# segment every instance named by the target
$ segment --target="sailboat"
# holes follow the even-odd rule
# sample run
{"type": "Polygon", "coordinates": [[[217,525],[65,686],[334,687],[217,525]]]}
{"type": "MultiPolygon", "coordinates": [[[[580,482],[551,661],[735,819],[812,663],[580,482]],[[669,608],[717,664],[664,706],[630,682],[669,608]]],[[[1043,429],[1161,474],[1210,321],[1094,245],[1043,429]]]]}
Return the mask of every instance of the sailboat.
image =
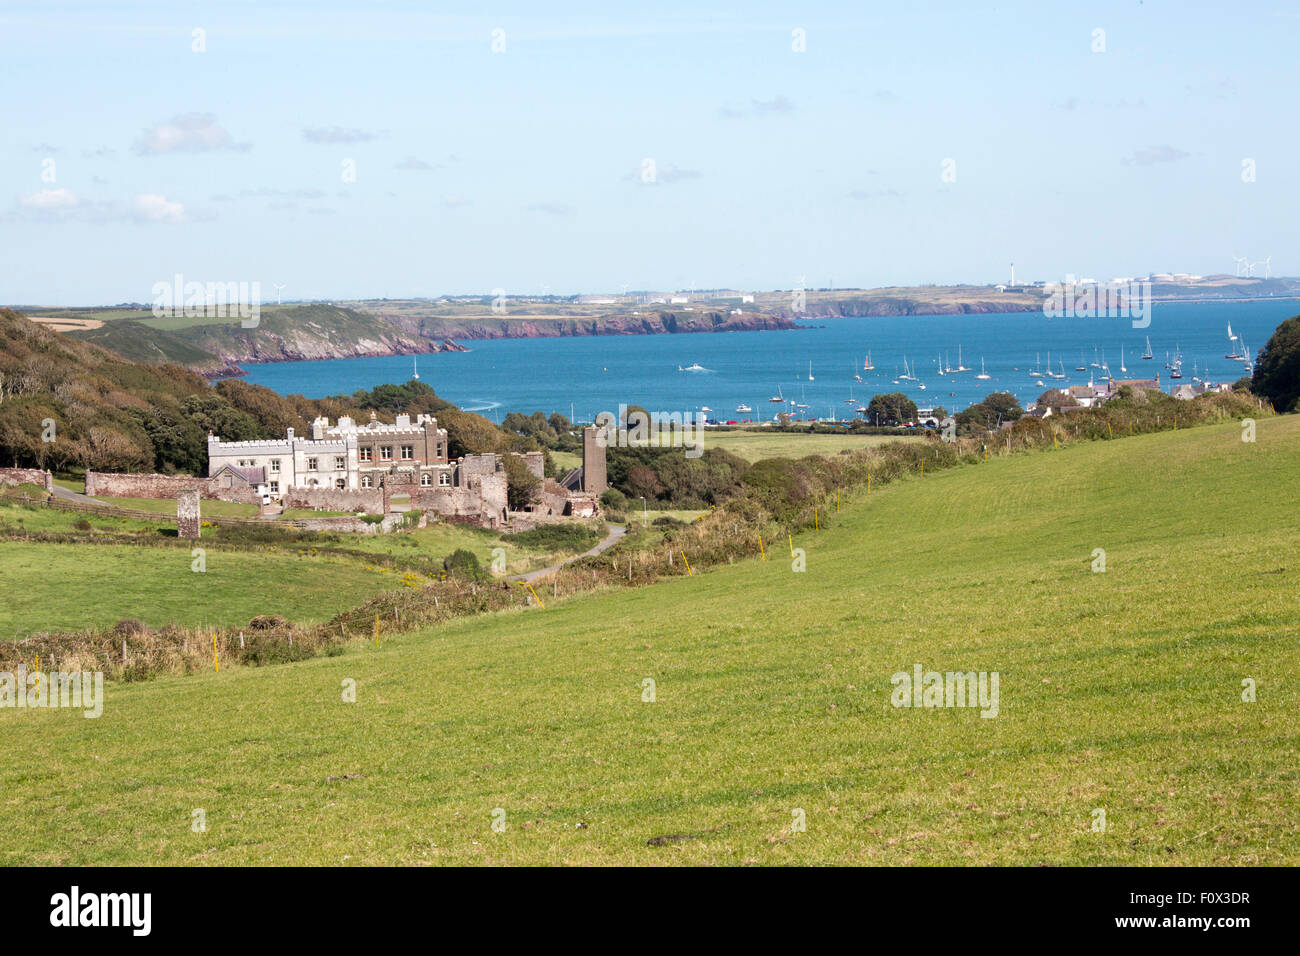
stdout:
{"type": "Polygon", "coordinates": [[[864,360],[863,371],[873,371],[875,367],[874,366],[871,361],[870,350],[864,360]]]}
{"type": "Polygon", "coordinates": [[[418,380],[420,376],[418,372],[418,359],[416,355],[413,355],[413,379],[418,380]]]}
{"type": "Polygon", "coordinates": [[[970,369],[964,366],[962,359],[961,346],[959,342],[959,363],[956,371],[961,372],[970,371],[970,369]]]}
{"type": "Polygon", "coordinates": [[[1094,347],[1094,362],[1090,364],[1092,368],[1102,368],[1097,358],[1097,347],[1094,347]]]}
{"type": "Polygon", "coordinates": [[[1180,379],[1183,377],[1181,369],[1182,361],[1181,355],[1176,346],[1171,362],[1170,369],[1170,379],[1180,379]]]}
{"type": "Polygon", "coordinates": [[[1041,355],[1036,352],[1035,368],[1027,373],[1031,377],[1037,378],[1041,376],[1041,372],[1038,368],[1041,363],[1041,355]]]}
{"type": "Polygon", "coordinates": [[[784,403],[785,400],[781,392],[780,386],[778,384],[778,395],[773,397],[769,398],[769,402],[774,403],[784,403]]]}
{"type": "Polygon", "coordinates": [[[979,374],[975,376],[976,379],[981,380],[987,380],[991,377],[986,373],[983,356],[981,358],[981,370],[979,374]]]}
{"type": "Polygon", "coordinates": [[[942,376],[946,374],[943,358],[944,357],[940,356],[938,362],[938,367],[937,374],[942,376]]]}
{"type": "Polygon", "coordinates": [[[1149,335],[1146,339],[1146,351],[1140,356],[1144,360],[1152,360],[1154,357],[1150,344],[1149,335]]]}
{"type": "Polygon", "coordinates": [[[853,391],[850,385],[850,399],[845,400],[845,404],[853,405],[857,405],[857,401],[853,396],[853,391]]]}
{"type": "Polygon", "coordinates": [[[1081,364],[1077,366],[1075,370],[1080,371],[1086,371],[1087,369],[1085,362],[1084,352],[1081,349],[1081,364]]]}
{"type": "Polygon", "coordinates": [[[741,413],[745,413],[752,412],[752,408],[744,403],[742,403],[736,407],[736,412],[741,413]]]}
{"type": "Polygon", "coordinates": [[[1127,371],[1125,364],[1123,346],[1121,346],[1121,373],[1126,373],[1127,371]]]}
{"type": "Polygon", "coordinates": [[[1244,363],[1244,371],[1246,375],[1253,375],[1254,366],[1252,357],[1247,347],[1243,337],[1241,340],[1242,348],[1242,354],[1241,359],[1244,363]]]}
{"type": "Polygon", "coordinates": [[[809,363],[809,368],[808,381],[814,381],[814,377],[812,373],[811,360],[809,363]]]}

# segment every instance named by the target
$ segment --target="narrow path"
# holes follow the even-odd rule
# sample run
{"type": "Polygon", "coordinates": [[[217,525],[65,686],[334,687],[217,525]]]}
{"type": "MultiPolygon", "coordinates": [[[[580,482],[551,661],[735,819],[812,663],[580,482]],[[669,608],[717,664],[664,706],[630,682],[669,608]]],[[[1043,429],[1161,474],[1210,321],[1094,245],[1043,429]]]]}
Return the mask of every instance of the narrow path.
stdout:
{"type": "Polygon", "coordinates": [[[55,483],[52,493],[55,497],[64,500],[112,506],[110,502],[106,502],[95,498],[89,497],[84,494],[74,492],[55,483]]]}
{"type": "Polygon", "coordinates": [[[585,557],[598,555],[607,550],[620,540],[626,532],[626,526],[609,524],[607,536],[593,548],[584,553],[553,565],[509,578],[511,582],[533,583],[539,579],[553,573],[563,567],[585,557]]]}

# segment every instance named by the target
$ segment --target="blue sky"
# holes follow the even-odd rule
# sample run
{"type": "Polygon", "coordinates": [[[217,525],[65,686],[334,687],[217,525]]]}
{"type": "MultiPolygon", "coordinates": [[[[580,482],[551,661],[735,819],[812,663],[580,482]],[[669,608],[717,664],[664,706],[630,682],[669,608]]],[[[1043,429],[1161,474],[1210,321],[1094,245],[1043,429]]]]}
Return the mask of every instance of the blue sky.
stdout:
{"type": "Polygon", "coordinates": [[[0,243],[0,303],[91,304],[152,300],[151,286],[180,272],[188,280],[282,284],[285,298],[393,297],[479,292],[539,293],[704,287],[789,288],[803,275],[811,287],[1000,281],[1014,259],[1019,278],[1128,276],[1149,271],[1232,272],[1232,256],[1271,257],[1274,274],[1300,275],[1297,91],[1300,8],[1276,3],[964,4],[707,4],[315,2],[0,2],[0,243]],[[1242,182],[1242,159],[1255,160],[1256,181],[1242,182]],[[944,159],[955,160],[956,181],[942,181],[944,159]],[[805,31],[806,53],[792,50],[794,30],[805,31]],[[1093,52],[1095,29],[1104,29],[1105,52],[1093,52]],[[654,161],[655,182],[642,182],[645,160],[654,161]],[[194,29],[204,30],[204,52],[194,52],[194,29]],[[504,30],[504,52],[492,51],[496,29],[504,30]],[[344,161],[355,163],[355,182],[344,182],[344,161]]]}

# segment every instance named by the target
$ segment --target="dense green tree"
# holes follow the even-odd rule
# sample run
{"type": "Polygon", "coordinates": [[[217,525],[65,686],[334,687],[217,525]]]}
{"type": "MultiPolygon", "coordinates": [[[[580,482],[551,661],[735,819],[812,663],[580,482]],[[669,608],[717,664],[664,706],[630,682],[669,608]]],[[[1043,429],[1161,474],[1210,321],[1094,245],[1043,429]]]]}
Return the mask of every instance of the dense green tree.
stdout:
{"type": "Polygon", "coordinates": [[[1283,321],[1277,328],[1257,357],[1251,383],[1251,391],[1270,402],[1278,412],[1292,412],[1300,410],[1300,315],[1283,321]]]}
{"type": "Polygon", "coordinates": [[[524,460],[515,454],[505,454],[502,459],[507,481],[507,498],[510,509],[516,511],[521,510],[535,501],[541,489],[542,481],[529,470],[524,460]]]}
{"type": "Polygon", "coordinates": [[[902,392],[875,395],[868,406],[867,420],[875,425],[893,426],[916,420],[918,412],[916,404],[902,392]]]}

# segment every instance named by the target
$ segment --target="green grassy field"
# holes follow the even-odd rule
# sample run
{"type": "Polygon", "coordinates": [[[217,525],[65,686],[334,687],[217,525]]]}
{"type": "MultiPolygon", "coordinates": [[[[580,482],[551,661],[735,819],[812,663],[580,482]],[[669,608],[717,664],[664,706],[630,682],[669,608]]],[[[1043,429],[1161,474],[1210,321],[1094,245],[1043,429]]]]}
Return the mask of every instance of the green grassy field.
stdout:
{"type": "MultiPolygon", "coordinates": [[[[203,520],[216,519],[223,517],[240,517],[249,518],[256,517],[258,510],[257,505],[209,499],[205,499],[200,502],[200,513],[203,520]]],[[[148,511],[169,515],[174,519],[176,514],[177,503],[175,499],[155,499],[116,497],[104,497],[96,500],[121,508],[148,511]]]]}
{"type": "Polygon", "coordinates": [[[131,617],[154,627],[170,622],[192,625],[243,624],[255,615],[274,614],[305,622],[326,620],[339,611],[360,604],[371,595],[400,585],[396,573],[365,569],[360,562],[322,556],[300,557],[296,551],[271,554],[207,550],[205,572],[194,572],[189,549],[101,545],[32,543],[0,541],[0,576],[5,582],[6,601],[0,608],[0,635],[7,639],[29,632],[103,627],[131,617]]]}
{"type": "Polygon", "coordinates": [[[811,434],[791,432],[717,431],[711,429],[704,432],[703,448],[722,448],[752,463],[764,458],[785,457],[797,458],[812,455],[834,455],[843,450],[862,449],[890,441],[919,439],[872,435],[811,434]]]}
{"type": "MultiPolygon", "coordinates": [[[[532,609],[475,618],[300,663],[111,686],[100,720],[65,711],[0,711],[8,758],[0,766],[0,862],[32,864],[845,863],[899,864],[1294,864],[1300,860],[1300,683],[1299,514],[1292,503],[1300,417],[1260,421],[1257,444],[1242,444],[1237,425],[1206,427],[1020,455],[897,482],[858,498],[821,531],[795,537],[808,559],[803,574],[781,553],[633,590],[575,597],[532,609]],[[892,708],[890,675],[919,663],[930,669],[999,672],[1000,715],[983,720],[976,710],[892,708]],[[357,703],[342,702],[341,682],[357,681],[357,703]],[[207,832],[191,832],[191,812],[205,809],[207,832]],[[1244,678],[1257,682],[1258,701],[1241,701],[1244,678]],[[1095,809],[1106,810],[1107,832],[1092,832],[1095,809]],[[1091,571],[1096,548],[1106,550],[1106,573],[1091,571]],[[644,680],[656,681],[656,701],[642,701],[644,680]],[[807,832],[793,832],[794,810],[805,813],[807,832]]],[[[76,607],[89,599],[68,589],[46,599],[76,607]]]]}

